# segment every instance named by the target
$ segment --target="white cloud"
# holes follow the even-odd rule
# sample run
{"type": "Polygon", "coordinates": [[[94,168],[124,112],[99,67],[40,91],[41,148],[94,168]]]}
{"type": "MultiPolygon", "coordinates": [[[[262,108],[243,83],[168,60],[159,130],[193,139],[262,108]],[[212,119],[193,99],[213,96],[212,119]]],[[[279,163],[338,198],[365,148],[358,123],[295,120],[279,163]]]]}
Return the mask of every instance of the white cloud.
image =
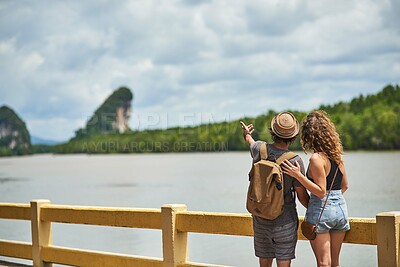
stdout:
{"type": "Polygon", "coordinates": [[[15,49],[15,43],[16,39],[15,37],[7,40],[4,40],[0,42],[0,54],[10,54],[14,53],[15,49]]]}
{"type": "Polygon", "coordinates": [[[22,63],[21,64],[21,68],[25,71],[32,72],[36,70],[39,66],[43,64],[45,60],[40,54],[36,52],[32,52],[25,58],[24,58],[22,63]]]}

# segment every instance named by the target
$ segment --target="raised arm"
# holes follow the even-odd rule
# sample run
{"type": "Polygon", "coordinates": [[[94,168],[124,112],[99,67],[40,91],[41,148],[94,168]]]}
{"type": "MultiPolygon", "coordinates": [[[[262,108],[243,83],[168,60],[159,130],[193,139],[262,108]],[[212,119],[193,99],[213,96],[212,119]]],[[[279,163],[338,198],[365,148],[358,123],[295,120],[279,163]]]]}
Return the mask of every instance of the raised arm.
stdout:
{"type": "Polygon", "coordinates": [[[254,131],[253,125],[251,124],[247,125],[242,121],[240,121],[240,123],[242,127],[243,131],[243,135],[244,139],[248,145],[250,145],[255,142],[251,135],[254,131]]]}

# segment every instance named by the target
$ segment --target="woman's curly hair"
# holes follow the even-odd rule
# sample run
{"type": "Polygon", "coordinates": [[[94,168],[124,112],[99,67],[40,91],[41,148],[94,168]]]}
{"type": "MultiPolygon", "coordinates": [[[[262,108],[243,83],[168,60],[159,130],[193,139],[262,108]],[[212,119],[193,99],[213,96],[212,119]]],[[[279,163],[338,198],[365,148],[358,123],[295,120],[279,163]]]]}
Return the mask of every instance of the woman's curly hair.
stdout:
{"type": "Polygon", "coordinates": [[[301,143],[302,147],[305,152],[310,151],[320,152],[325,155],[339,164],[343,162],[342,160],[343,148],[338,134],[334,125],[328,117],[324,111],[317,110],[309,113],[305,119],[303,120],[301,134],[301,143]]]}

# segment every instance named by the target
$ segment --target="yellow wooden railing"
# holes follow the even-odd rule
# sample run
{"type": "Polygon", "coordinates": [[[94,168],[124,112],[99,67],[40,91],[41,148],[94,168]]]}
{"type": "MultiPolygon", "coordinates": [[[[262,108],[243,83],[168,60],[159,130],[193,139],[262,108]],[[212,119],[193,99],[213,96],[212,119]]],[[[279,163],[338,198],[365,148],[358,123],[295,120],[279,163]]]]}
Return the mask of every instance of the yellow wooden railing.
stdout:
{"type": "MultiPolygon", "coordinates": [[[[11,257],[32,260],[34,267],[48,267],[55,263],[76,266],[138,266],[145,267],[156,266],[170,267],[222,266],[189,262],[188,257],[187,233],[192,232],[210,234],[220,234],[242,236],[253,236],[251,215],[245,214],[199,212],[187,211],[186,205],[165,205],[158,209],[141,209],[53,205],[47,200],[32,200],[30,204],[0,203],[0,219],[31,220],[32,243],[6,240],[0,240],[0,256],[11,257]],[[102,252],[55,246],[52,245],[51,222],[64,223],[154,229],[162,230],[163,258],[155,258],[102,252]]],[[[400,243],[400,212],[377,213],[376,218],[350,218],[351,230],[346,234],[345,243],[377,245],[378,261],[378,267],[400,267],[399,247],[400,243]]],[[[299,232],[299,239],[305,240],[304,236],[299,232]]],[[[305,218],[300,217],[300,222],[305,218]]]]}

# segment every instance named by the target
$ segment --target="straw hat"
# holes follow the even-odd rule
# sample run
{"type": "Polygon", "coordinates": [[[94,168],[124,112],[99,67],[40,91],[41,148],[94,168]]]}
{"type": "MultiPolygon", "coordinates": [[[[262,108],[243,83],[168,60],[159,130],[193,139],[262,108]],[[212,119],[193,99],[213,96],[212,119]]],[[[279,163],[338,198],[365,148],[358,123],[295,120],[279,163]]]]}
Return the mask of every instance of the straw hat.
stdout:
{"type": "Polygon", "coordinates": [[[285,139],[287,139],[295,137],[299,132],[299,124],[298,122],[292,113],[288,112],[281,112],[272,119],[271,124],[271,128],[274,134],[279,137],[285,139]]]}

